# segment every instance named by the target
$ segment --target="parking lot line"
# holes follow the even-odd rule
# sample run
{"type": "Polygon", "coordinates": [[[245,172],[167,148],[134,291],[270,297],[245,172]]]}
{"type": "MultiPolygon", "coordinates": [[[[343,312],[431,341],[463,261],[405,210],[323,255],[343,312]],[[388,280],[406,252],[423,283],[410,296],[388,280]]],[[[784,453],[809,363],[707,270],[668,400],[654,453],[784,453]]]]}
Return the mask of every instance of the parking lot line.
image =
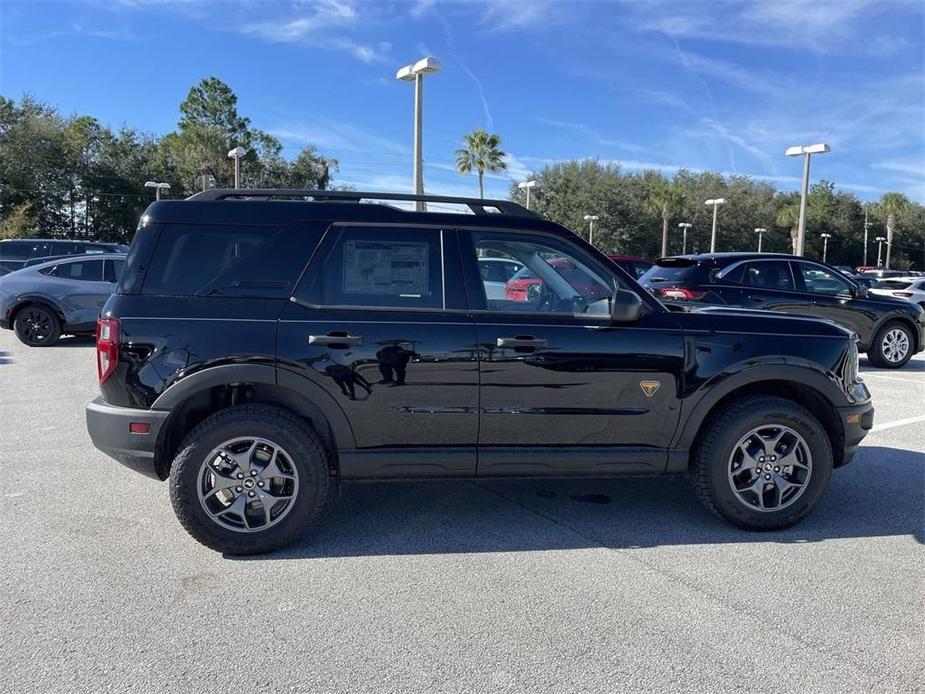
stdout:
{"type": "Polygon", "coordinates": [[[920,415],[918,416],[910,417],[885,423],[881,425],[874,426],[870,431],[871,434],[878,433],[885,430],[891,429],[921,422],[925,422],[925,415],[920,415]]]}

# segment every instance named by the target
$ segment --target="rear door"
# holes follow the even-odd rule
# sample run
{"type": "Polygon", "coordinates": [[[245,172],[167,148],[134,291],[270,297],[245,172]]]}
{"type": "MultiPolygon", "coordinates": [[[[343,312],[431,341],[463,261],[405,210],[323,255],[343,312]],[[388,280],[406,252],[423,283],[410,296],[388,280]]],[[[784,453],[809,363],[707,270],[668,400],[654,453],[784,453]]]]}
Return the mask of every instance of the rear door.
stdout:
{"type": "Polygon", "coordinates": [[[333,404],[344,412],[353,432],[357,450],[340,451],[340,467],[343,477],[474,475],[478,422],[478,361],[474,322],[467,312],[455,232],[437,227],[365,224],[334,226],[329,230],[280,319],[278,345],[280,382],[304,379],[323,390],[333,404]]]}
{"type": "Polygon", "coordinates": [[[666,449],[677,424],[679,412],[678,384],[683,368],[684,340],[671,315],[652,302],[635,324],[615,325],[609,319],[609,299],[622,281],[589,253],[557,236],[540,233],[489,230],[460,232],[469,298],[475,316],[481,368],[481,418],[479,434],[479,475],[582,474],[663,471],[666,460],[666,449]],[[491,300],[477,270],[476,257],[490,253],[522,262],[535,277],[534,292],[520,300],[491,300]]]}

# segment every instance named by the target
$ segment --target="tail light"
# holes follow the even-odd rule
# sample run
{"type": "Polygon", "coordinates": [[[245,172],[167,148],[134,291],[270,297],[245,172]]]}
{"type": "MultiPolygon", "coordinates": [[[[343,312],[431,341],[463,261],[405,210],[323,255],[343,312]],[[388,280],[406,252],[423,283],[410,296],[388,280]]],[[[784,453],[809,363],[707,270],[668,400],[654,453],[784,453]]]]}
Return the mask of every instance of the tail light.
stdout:
{"type": "Polygon", "coordinates": [[[901,291],[895,291],[894,290],[893,295],[898,297],[909,298],[913,296],[913,294],[909,292],[901,291]]]}
{"type": "Polygon", "coordinates": [[[97,322],[96,342],[97,347],[98,378],[101,385],[113,373],[118,363],[119,341],[119,320],[110,318],[100,318],[97,322]]]}
{"type": "Polygon", "coordinates": [[[705,292],[701,291],[691,290],[680,287],[666,287],[664,288],[659,288],[659,294],[661,298],[676,300],[697,300],[703,297],[705,292]]]}

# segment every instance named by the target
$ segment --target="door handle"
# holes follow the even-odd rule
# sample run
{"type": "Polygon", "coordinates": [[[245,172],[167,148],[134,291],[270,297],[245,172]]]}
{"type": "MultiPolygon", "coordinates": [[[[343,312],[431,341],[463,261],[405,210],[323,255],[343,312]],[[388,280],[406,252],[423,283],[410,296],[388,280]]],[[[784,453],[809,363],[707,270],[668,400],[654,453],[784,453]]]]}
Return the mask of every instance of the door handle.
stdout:
{"type": "Polygon", "coordinates": [[[325,335],[309,335],[308,342],[310,345],[331,346],[354,346],[363,344],[363,336],[352,336],[347,332],[333,331],[325,335]]]}
{"type": "Polygon", "coordinates": [[[766,298],[762,295],[752,295],[748,298],[753,301],[758,302],[763,302],[766,298]]]}
{"type": "Polygon", "coordinates": [[[548,342],[546,339],[536,338],[529,336],[518,336],[516,337],[498,337],[496,343],[497,347],[518,348],[544,348],[548,346],[548,342]]]}

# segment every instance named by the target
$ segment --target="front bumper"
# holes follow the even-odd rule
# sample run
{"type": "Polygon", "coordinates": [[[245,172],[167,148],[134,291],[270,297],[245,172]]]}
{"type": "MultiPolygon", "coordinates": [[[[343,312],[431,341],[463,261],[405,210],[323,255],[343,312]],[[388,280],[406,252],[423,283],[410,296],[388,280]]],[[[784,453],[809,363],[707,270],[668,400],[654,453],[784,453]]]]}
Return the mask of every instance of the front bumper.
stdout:
{"type": "Polygon", "coordinates": [[[868,402],[860,405],[836,408],[844,431],[843,451],[840,465],[847,464],[853,457],[861,442],[873,427],[874,409],[872,403],[868,402]]]}
{"type": "Polygon", "coordinates": [[[117,407],[108,404],[99,397],[86,406],[87,429],[95,447],[129,468],[158,480],[162,479],[158,473],[155,464],[155,454],[160,432],[170,412],[117,407]],[[146,434],[138,434],[130,432],[130,424],[139,423],[150,425],[146,434]]]}

